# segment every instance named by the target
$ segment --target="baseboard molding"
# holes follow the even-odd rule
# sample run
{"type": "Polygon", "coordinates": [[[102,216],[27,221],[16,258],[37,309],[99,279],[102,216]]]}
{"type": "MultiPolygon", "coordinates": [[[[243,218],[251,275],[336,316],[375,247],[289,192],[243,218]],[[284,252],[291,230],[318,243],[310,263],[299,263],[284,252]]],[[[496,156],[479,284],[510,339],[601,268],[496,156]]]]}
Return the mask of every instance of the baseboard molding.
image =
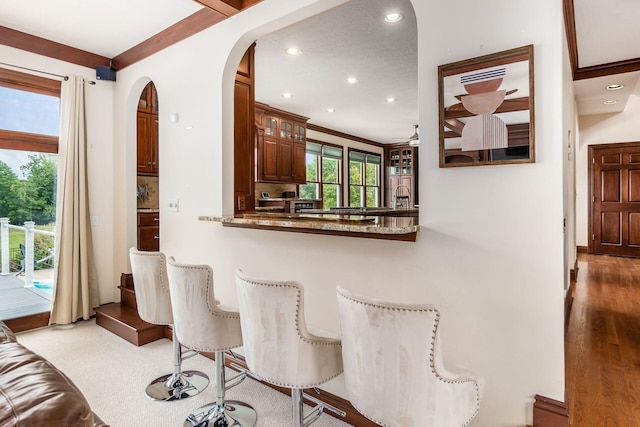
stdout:
{"type": "MultiPolygon", "coordinates": [[[[325,414],[332,416],[355,427],[379,427],[379,425],[366,418],[362,415],[352,406],[348,400],[317,388],[304,389],[305,393],[346,413],[346,417],[342,417],[328,410],[324,411],[325,414]]],[[[237,366],[248,371],[247,365],[243,356],[235,353],[231,356],[226,352],[225,362],[225,366],[237,372],[240,372],[237,366]]],[[[289,396],[291,395],[290,389],[277,386],[255,379],[259,382],[269,387],[289,396]]],[[[215,358],[213,353],[200,353],[204,356],[214,360],[215,358]]],[[[305,403],[314,406],[315,404],[306,400],[305,403]]]]}
{"type": "Polygon", "coordinates": [[[569,414],[568,407],[566,403],[538,395],[536,395],[533,410],[533,427],[569,427],[569,414]]]}
{"type": "Polygon", "coordinates": [[[588,252],[588,247],[584,246],[577,246],[577,253],[587,254],[588,252]]]}

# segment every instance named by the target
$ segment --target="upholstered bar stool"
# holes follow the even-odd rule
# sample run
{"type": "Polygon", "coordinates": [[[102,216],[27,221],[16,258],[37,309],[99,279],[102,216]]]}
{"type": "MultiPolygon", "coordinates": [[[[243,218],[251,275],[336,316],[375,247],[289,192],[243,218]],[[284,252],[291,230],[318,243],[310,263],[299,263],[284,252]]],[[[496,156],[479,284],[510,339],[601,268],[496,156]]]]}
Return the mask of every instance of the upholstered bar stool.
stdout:
{"type": "MultiPolygon", "coordinates": [[[[173,325],[173,317],[167,279],[165,254],[158,252],[145,252],[130,248],[130,259],[136,294],[136,301],[138,313],[141,319],[149,323],[160,325],[173,325]]],[[[164,401],[172,401],[187,398],[198,394],[208,385],[209,379],[207,375],[199,371],[182,371],[182,360],[191,357],[197,353],[190,350],[185,353],[177,338],[173,327],[173,348],[174,368],[173,373],[161,376],[150,383],[146,389],[147,396],[153,400],[164,401]]]]}
{"type": "Polygon", "coordinates": [[[338,303],[342,333],[345,384],[348,397],[353,406],[365,416],[380,425],[391,427],[409,427],[442,426],[452,427],[467,426],[478,412],[483,389],[483,380],[473,375],[456,375],[448,372],[443,368],[438,326],[440,315],[436,307],[428,305],[410,305],[376,301],[355,296],[338,286],[338,303]]]}
{"type": "Polygon", "coordinates": [[[214,297],[213,272],[211,266],[180,264],[170,258],[167,266],[174,319],[174,324],[178,338],[184,346],[200,352],[215,352],[216,386],[217,398],[215,403],[208,404],[192,412],[184,423],[184,427],[197,426],[225,427],[229,426],[242,427],[251,427],[255,425],[257,418],[255,410],[245,402],[225,400],[226,390],[242,382],[247,374],[242,373],[228,380],[225,379],[224,352],[243,345],[239,313],[228,309],[218,304],[214,297]]]}
{"type": "Polygon", "coordinates": [[[236,274],[236,282],[241,319],[245,358],[250,371],[268,383],[292,389],[293,425],[297,427],[307,426],[318,419],[325,408],[344,416],[344,412],[311,398],[318,405],[305,417],[303,413],[303,389],[318,386],[339,375],[342,371],[341,340],[312,334],[307,329],[304,314],[304,298],[302,285],[297,282],[280,282],[251,279],[238,270],[236,274]]]}

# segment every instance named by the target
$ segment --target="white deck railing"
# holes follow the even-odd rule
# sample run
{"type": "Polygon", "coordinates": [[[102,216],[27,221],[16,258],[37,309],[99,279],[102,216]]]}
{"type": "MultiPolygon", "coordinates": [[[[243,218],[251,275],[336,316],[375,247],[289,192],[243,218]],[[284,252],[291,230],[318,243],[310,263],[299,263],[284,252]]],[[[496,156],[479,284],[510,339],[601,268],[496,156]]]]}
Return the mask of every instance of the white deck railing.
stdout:
{"type": "Polygon", "coordinates": [[[48,231],[35,229],[35,222],[31,221],[25,222],[23,227],[9,224],[9,218],[0,218],[0,246],[2,255],[1,258],[1,275],[10,275],[9,232],[10,229],[24,230],[25,236],[25,249],[24,260],[25,286],[33,286],[34,272],[35,263],[34,258],[34,237],[35,233],[51,236],[55,237],[55,233],[48,231]]]}

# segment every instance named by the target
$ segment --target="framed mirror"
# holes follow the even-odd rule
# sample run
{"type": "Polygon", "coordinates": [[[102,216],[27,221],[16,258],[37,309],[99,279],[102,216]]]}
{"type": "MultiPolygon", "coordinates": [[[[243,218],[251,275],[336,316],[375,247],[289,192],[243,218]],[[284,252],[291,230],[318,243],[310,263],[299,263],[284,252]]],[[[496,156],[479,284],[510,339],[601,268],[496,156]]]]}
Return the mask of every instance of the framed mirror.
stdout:
{"type": "Polygon", "coordinates": [[[510,50],[439,66],[439,121],[440,167],[449,167],[490,165],[512,163],[531,163],[535,161],[534,114],[533,44],[510,50]]]}

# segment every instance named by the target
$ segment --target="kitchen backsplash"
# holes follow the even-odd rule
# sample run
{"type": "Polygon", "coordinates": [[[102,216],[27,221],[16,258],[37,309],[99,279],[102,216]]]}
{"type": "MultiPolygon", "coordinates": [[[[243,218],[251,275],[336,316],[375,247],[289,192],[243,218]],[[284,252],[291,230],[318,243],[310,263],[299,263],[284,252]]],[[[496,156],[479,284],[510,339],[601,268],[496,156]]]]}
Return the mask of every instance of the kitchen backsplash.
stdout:
{"type": "Polygon", "coordinates": [[[137,175],[137,209],[159,209],[159,177],[145,176],[137,175]]]}
{"type": "Polygon", "coordinates": [[[264,192],[268,192],[271,198],[278,198],[282,197],[282,193],[286,191],[291,192],[295,192],[297,197],[297,184],[277,183],[256,183],[255,186],[256,202],[256,206],[258,199],[262,198],[261,194],[264,192]]]}

